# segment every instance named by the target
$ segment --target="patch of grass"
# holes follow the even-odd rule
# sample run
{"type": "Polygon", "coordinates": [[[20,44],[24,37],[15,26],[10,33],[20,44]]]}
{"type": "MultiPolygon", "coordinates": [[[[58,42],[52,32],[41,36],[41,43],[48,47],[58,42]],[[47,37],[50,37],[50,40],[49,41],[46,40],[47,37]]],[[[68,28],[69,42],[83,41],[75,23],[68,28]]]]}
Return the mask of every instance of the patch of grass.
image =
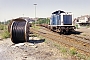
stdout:
{"type": "Polygon", "coordinates": [[[60,50],[60,52],[67,55],[68,49],[67,48],[56,43],[52,44],[55,45],[53,46],[60,50]]]}
{"type": "Polygon", "coordinates": [[[90,60],[90,57],[87,57],[86,60],[90,60]]]}
{"type": "Polygon", "coordinates": [[[87,60],[85,55],[81,54],[77,54],[76,56],[79,60],[84,59],[82,60],[87,60]]]}
{"type": "Polygon", "coordinates": [[[59,47],[61,47],[59,45],[55,44],[53,45],[58,48],[59,47]]]}
{"type": "Polygon", "coordinates": [[[44,41],[46,44],[50,41],[44,38],[44,37],[39,35],[38,37],[43,40],[46,40],[44,41]]]}
{"type": "Polygon", "coordinates": [[[0,30],[4,30],[5,26],[2,24],[0,24],[0,30]]]}
{"type": "Polygon", "coordinates": [[[83,34],[83,36],[86,36],[86,34],[83,34]]]}
{"type": "Polygon", "coordinates": [[[7,26],[8,25],[0,24],[0,35],[1,39],[7,38],[10,37],[10,34],[7,29],[8,29],[7,26]]]}
{"type": "Polygon", "coordinates": [[[85,26],[88,28],[90,28],[90,26],[85,26]]]}
{"type": "Polygon", "coordinates": [[[68,50],[65,48],[63,47],[60,49],[61,53],[67,53],[68,50]]]}
{"type": "Polygon", "coordinates": [[[30,37],[37,37],[37,34],[31,34],[30,37]]]}
{"type": "Polygon", "coordinates": [[[3,33],[0,34],[2,39],[9,38],[10,37],[10,33],[6,30],[4,30],[3,33]]]}
{"type": "Polygon", "coordinates": [[[40,29],[40,26],[34,26],[36,25],[33,26],[31,27],[37,30],[40,29]]]}
{"type": "Polygon", "coordinates": [[[41,39],[44,37],[40,36],[38,37],[41,39]]]}
{"type": "Polygon", "coordinates": [[[75,25],[76,29],[78,29],[78,25],[75,25]]]}
{"type": "Polygon", "coordinates": [[[77,54],[77,50],[76,52],[75,48],[71,47],[69,53],[73,56],[77,54]]]}

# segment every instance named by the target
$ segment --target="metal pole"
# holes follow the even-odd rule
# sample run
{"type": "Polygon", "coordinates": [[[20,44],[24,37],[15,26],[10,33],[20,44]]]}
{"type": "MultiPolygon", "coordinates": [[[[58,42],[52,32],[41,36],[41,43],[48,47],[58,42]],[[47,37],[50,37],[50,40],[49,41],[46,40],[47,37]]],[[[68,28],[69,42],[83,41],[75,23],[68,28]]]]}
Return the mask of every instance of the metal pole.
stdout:
{"type": "Polygon", "coordinates": [[[35,19],[36,17],[36,5],[38,4],[34,4],[35,6],[35,19]]]}
{"type": "Polygon", "coordinates": [[[36,5],[38,4],[34,4],[35,8],[35,27],[36,25],[36,5]]]}
{"type": "Polygon", "coordinates": [[[4,19],[4,31],[5,29],[6,19],[4,19]]]}
{"type": "Polygon", "coordinates": [[[23,16],[24,18],[24,13],[23,16]]]}

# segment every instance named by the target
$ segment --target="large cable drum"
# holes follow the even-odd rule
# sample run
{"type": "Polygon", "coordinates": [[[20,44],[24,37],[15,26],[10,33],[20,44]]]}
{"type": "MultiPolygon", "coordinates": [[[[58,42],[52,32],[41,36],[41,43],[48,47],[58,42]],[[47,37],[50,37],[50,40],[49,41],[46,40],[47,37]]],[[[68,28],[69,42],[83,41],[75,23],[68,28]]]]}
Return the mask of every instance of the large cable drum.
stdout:
{"type": "Polygon", "coordinates": [[[24,19],[18,18],[19,19],[15,19],[12,21],[10,29],[11,39],[13,43],[18,43],[27,42],[29,39],[29,25],[28,21],[24,19]]]}

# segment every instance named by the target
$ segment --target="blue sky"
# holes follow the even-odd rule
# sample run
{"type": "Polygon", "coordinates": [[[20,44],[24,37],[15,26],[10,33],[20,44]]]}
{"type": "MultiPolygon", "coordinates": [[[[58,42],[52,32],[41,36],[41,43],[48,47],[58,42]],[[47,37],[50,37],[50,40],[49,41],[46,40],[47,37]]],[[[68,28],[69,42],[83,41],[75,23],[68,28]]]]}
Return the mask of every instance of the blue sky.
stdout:
{"type": "Polygon", "coordinates": [[[2,21],[10,19],[19,17],[23,16],[23,13],[25,17],[30,17],[34,18],[35,16],[35,6],[32,4],[37,3],[36,10],[36,16],[39,17],[50,17],[52,12],[56,10],[63,10],[68,12],[68,11],[73,13],[74,15],[74,17],[78,17],[79,16],[88,14],[89,16],[90,12],[90,7],[89,9],[90,5],[90,0],[0,0],[0,21],[2,21]]]}

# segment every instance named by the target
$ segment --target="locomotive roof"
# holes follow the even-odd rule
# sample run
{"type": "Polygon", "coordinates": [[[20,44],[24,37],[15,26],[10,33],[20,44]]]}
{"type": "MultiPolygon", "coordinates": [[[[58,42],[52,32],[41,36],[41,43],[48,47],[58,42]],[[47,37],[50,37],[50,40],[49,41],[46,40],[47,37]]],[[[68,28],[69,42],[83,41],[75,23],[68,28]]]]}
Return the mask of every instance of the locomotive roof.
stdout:
{"type": "Polygon", "coordinates": [[[57,14],[66,13],[63,11],[59,10],[52,13],[53,14],[57,14]]]}

